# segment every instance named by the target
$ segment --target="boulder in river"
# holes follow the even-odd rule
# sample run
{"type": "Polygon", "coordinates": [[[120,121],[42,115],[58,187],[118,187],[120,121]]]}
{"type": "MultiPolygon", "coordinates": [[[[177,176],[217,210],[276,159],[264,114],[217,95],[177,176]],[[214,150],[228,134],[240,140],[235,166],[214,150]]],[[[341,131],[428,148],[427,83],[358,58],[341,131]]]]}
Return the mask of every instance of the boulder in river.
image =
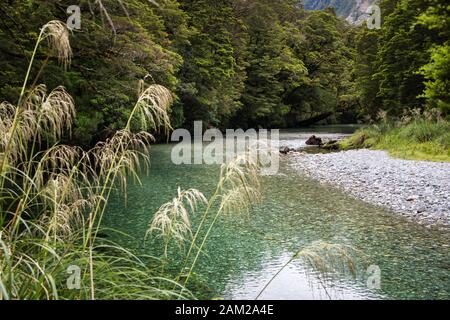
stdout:
{"type": "Polygon", "coordinates": [[[284,147],[280,149],[280,153],[286,155],[290,153],[290,152],[294,152],[295,150],[288,147],[284,147]]]}
{"type": "Polygon", "coordinates": [[[306,141],[306,145],[313,146],[318,146],[322,145],[322,139],[314,135],[312,136],[306,141]]]}

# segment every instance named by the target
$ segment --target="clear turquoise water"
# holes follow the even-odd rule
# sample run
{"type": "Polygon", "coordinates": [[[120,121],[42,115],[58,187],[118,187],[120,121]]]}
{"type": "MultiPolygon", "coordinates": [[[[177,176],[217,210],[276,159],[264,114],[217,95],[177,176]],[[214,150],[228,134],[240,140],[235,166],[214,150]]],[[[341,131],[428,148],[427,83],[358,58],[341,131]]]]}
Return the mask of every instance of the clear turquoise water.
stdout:
{"type": "MultiPolygon", "coordinates": [[[[366,285],[366,275],[363,271],[357,280],[344,277],[327,283],[326,290],[332,299],[450,299],[450,231],[441,228],[420,226],[394,214],[354,199],[332,187],[320,184],[296,173],[291,168],[289,162],[293,160],[287,157],[282,159],[280,173],[275,176],[262,177],[264,202],[256,207],[249,218],[231,217],[223,220],[216,227],[206,246],[207,255],[203,256],[196,271],[212,290],[212,296],[233,299],[254,299],[266,283],[299,248],[318,240],[349,244],[363,251],[370,263],[378,266],[381,270],[381,290],[369,290],[366,285]]],[[[139,252],[156,255],[161,254],[159,247],[153,241],[143,245],[144,235],[152,215],[160,206],[175,196],[177,187],[186,188],[196,188],[209,195],[214,187],[218,176],[218,167],[201,165],[193,166],[174,166],[170,160],[171,145],[157,145],[152,148],[152,167],[149,176],[142,176],[142,186],[129,185],[127,205],[118,193],[110,203],[105,224],[131,235],[118,239],[122,244],[139,252]]],[[[263,299],[329,299],[314,273],[307,278],[304,266],[295,262],[282,272],[262,295],[263,299]]],[[[282,140],[294,142],[304,134],[298,131],[282,132],[282,140]]]]}

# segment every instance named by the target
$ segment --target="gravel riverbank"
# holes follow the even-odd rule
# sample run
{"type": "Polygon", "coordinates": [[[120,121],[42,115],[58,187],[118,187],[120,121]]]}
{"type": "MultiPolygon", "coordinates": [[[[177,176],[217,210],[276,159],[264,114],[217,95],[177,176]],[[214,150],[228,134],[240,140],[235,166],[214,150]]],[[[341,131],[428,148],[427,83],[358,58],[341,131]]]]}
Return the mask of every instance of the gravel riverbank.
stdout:
{"type": "Polygon", "coordinates": [[[322,182],[338,186],[350,194],[369,203],[386,207],[395,212],[411,218],[415,221],[425,224],[442,224],[450,226],[450,163],[439,163],[420,161],[411,161],[391,158],[385,151],[361,150],[353,150],[338,153],[320,154],[292,153],[292,164],[298,171],[322,182]]]}

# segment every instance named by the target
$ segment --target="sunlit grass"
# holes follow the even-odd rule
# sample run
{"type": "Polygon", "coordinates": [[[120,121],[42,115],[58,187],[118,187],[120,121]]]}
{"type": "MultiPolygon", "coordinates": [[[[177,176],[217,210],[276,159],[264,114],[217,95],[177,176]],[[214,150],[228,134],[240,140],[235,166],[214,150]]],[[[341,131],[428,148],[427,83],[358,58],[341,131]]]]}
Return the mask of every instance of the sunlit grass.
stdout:
{"type": "Polygon", "coordinates": [[[415,112],[413,116],[405,116],[401,120],[395,121],[382,120],[379,124],[369,126],[358,131],[349,138],[341,142],[341,148],[345,150],[361,148],[369,148],[379,150],[387,150],[390,155],[399,158],[413,160],[421,160],[441,162],[450,162],[450,123],[439,117],[433,117],[425,113],[424,114],[415,112]]]}

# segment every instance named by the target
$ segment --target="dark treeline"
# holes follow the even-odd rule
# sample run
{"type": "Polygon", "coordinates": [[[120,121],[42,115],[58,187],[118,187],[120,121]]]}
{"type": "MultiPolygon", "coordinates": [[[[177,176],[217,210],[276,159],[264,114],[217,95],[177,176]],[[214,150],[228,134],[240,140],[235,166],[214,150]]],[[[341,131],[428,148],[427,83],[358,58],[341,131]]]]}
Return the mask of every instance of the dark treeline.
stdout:
{"type": "MultiPolygon", "coordinates": [[[[449,7],[444,0],[383,0],[381,4],[383,21],[382,30],[352,26],[337,16],[331,8],[321,11],[305,11],[300,0],[156,0],[159,4],[146,0],[107,0],[97,1],[79,0],[83,19],[81,29],[72,33],[71,42],[74,54],[70,68],[65,71],[42,48],[33,75],[37,83],[45,83],[50,89],[62,83],[76,100],[77,120],[72,139],[75,143],[88,145],[111,134],[115,129],[123,127],[137,96],[139,79],[145,78],[147,83],[159,83],[170,89],[176,99],[170,114],[175,127],[191,127],[194,120],[204,120],[205,126],[230,127],[296,127],[317,119],[329,122],[353,122],[375,116],[381,108],[398,115],[406,108],[423,107],[438,107],[445,112],[449,111],[450,102],[449,93],[450,64],[449,51],[449,7]]],[[[66,8],[74,1],[59,0],[7,0],[0,3],[0,100],[15,101],[40,27],[51,19],[67,20],[66,8]]]]}
{"type": "Polygon", "coordinates": [[[369,30],[365,28],[360,29],[356,38],[355,72],[357,83],[357,91],[363,114],[374,115],[381,109],[388,111],[392,115],[399,115],[406,108],[438,108],[447,115],[450,111],[450,7],[446,0],[382,0],[381,5],[383,23],[381,30],[369,30]]]}

